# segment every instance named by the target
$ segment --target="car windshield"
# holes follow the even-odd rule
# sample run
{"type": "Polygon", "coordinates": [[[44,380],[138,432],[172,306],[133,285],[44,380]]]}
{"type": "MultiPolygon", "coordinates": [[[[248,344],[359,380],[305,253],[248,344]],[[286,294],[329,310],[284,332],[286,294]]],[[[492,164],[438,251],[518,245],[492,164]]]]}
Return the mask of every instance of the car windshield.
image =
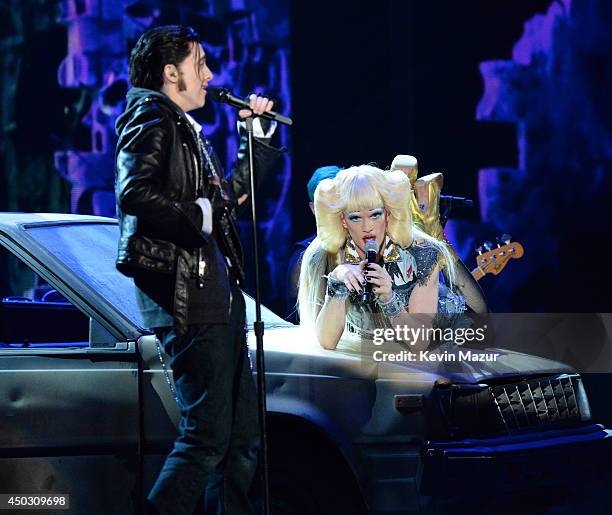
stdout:
{"type": "MultiPolygon", "coordinates": [[[[62,224],[38,225],[28,226],[27,231],[30,236],[56,258],[68,269],[88,285],[92,291],[113,305],[115,309],[141,331],[147,329],[143,322],[141,313],[138,307],[132,280],[124,276],[115,269],[115,262],[119,233],[117,223],[64,223],[62,224]]],[[[292,325],[262,306],[262,319],[267,327],[292,325]]],[[[252,324],[255,318],[255,301],[245,294],[248,323],[252,324]]]]}

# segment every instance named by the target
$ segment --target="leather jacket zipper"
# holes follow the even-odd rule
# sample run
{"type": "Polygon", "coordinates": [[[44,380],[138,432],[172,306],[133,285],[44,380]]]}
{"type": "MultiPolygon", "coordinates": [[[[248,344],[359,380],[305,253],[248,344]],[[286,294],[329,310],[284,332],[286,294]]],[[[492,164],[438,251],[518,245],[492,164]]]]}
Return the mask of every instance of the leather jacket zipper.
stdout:
{"type": "Polygon", "coordinates": [[[194,162],[195,175],[196,191],[196,201],[202,194],[202,189],[201,185],[200,176],[199,164],[197,159],[195,155],[192,154],[192,158],[194,162]]]}
{"type": "MultiPolygon", "coordinates": [[[[202,168],[201,160],[196,155],[196,153],[192,153],[192,159],[194,163],[196,194],[196,200],[203,195],[202,174],[201,172],[202,168]]],[[[197,284],[198,288],[204,288],[204,278],[206,270],[206,262],[203,257],[202,247],[198,247],[198,259],[197,272],[198,280],[197,284]]],[[[200,151],[199,137],[195,132],[192,127],[189,127],[190,131],[196,142],[196,148],[200,151]]]]}
{"type": "Polygon", "coordinates": [[[204,286],[204,278],[206,266],[206,262],[203,258],[202,253],[202,249],[200,246],[198,249],[198,288],[203,288],[204,286]]]}

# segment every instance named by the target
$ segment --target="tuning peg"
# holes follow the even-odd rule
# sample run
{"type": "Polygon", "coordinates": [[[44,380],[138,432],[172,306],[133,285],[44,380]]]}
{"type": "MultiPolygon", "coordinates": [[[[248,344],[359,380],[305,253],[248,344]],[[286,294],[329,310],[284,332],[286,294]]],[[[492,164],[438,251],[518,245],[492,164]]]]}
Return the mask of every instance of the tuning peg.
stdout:
{"type": "Polygon", "coordinates": [[[510,243],[512,239],[511,235],[507,234],[503,234],[500,239],[506,245],[510,243]]]}
{"type": "Polygon", "coordinates": [[[484,246],[480,245],[475,248],[475,249],[479,256],[480,255],[485,251],[484,246]]]}
{"type": "Polygon", "coordinates": [[[489,251],[492,249],[492,245],[494,245],[489,241],[485,241],[484,244],[483,244],[486,250],[489,251]]]}

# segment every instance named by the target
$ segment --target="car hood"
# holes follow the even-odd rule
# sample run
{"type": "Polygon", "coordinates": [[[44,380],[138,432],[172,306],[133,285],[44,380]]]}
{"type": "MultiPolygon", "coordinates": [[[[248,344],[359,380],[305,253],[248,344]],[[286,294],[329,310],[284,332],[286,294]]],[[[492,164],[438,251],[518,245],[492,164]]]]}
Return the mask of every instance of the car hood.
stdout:
{"type": "MultiPolygon", "coordinates": [[[[503,378],[537,376],[575,372],[572,368],[562,363],[548,359],[518,352],[494,348],[478,349],[454,345],[441,346],[435,352],[447,359],[438,362],[421,360],[399,363],[373,361],[371,356],[362,356],[356,352],[334,351],[326,350],[315,344],[315,337],[303,329],[297,326],[286,328],[267,329],[264,336],[264,347],[266,354],[266,369],[267,373],[288,374],[315,374],[327,376],[415,381],[465,383],[479,383],[503,378]],[[491,361],[479,361],[482,357],[491,361]]],[[[254,334],[249,332],[249,344],[254,356],[256,352],[256,343],[254,334]]]]}

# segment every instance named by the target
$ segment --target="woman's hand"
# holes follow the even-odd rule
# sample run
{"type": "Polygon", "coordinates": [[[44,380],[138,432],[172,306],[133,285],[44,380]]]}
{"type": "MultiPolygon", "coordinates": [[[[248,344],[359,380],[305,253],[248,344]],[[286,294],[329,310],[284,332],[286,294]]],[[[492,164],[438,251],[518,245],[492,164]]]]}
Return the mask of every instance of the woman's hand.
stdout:
{"type": "Polygon", "coordinates": [[[392,281],[391,277],[386,270],[376,263],[370,263],[368,267],[364,272],[366,280],[373,285],[372,291],[379,299],[383,303],[391,301],[392,295],[392,281]]]}
{"type": "Polygon", "coordinates": [[[350,292],[361,292],[365,284],[365,279],[363,274],[364,268],[367,263],[367,260],[363,260],[358,264],[340,264],[328,275],[334,279],[344,282],[350,292]]]}
{"type": "Polygon", "coordinates": [[[244,109],[240,110],[238,114],[241,119],[245,119],[253,115],[260,115],[264,113],[272,110],[273,106],[273,101],[265,97],[253,94],[249,95],[249,102],[252,110],[244,109]]]}

